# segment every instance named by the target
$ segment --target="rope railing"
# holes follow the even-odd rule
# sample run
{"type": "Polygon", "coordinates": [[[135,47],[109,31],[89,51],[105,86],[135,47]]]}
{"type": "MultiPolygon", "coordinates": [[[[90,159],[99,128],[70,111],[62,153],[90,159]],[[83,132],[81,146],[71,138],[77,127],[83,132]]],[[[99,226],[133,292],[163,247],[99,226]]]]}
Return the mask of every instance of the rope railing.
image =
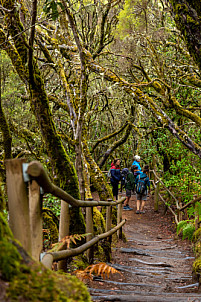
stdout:
{"type": "MultiPolygon", "coordinates": [[[[122,234],[121,230],[126,221],[127,220],[122,220],[122,204],[125,199],[125,197],[115,202],[111,200],[105,201],[98,201],[90,200],[84,201],[75,199],[71,195],[52,183],[41,163],[37,161],[32,161],[31,163],[27,164],[24,159],[13,159],[5,161],[6,167],[6,180],[8,197],[9,217],[9,224],[15,238],[19,240],[25,250],[31,254],[34,259],[39,260],[41,253],[43,244],[42,241],[43,236],[42,227],[42,193],[50,193],[73,207],[83,207],[92,208],[95,206],[105,206],[109,209],[106,213],[106,232],[93,238],[93,210],[87,216],[86,229],[91,230],[92,236],[88,236],[85,244],[76,249],[63,251],[53,252],[44,258],[45,259],[61,260],[68,257],[74,253],[81,253],[86,250],[91,248],[96,242],[111,235],[117,231],[119,239],[122,234]],[[112,229],[112,213],[111,208],[117,205],[117,226],[112,229]],[[28,182],[28,195],[26,182],[28,182]]],[[[68,217],[70,221],[70,215],[68,217]]]]}

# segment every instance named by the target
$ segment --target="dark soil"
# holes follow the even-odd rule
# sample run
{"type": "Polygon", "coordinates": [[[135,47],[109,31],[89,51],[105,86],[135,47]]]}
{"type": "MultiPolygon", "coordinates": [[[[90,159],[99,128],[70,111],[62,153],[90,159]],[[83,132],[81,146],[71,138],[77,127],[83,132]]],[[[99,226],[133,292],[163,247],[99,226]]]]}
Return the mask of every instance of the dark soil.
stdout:
{"type": "MultiPolygon", "coordinates": [[[[120,240],[112,246],[112,262],[109,264],[122,273],[112,274],[104,280],[100,278],[88,282],[89,291],[92,297],[93,301],[180,301],[190,301],[201,302],[201,295],[198,290],[198,284],[192,284],[192,264],[194,260],[194,256],[191,244],[188,240],[184,240],[176,235],[176,228],[172,215],[168,210],[164,215],[164,206],[160,205],[158,214],[154,210],[152,197],[146,202],[145,214],[136,214],[136,199],[133,195],[129,205],[134,209],[131,211],[123,211],[123,216],[127,221],[123,228],[127,241],[120,240]]],[[[97,196],[93,195],[96,201],[97,196]]]]}

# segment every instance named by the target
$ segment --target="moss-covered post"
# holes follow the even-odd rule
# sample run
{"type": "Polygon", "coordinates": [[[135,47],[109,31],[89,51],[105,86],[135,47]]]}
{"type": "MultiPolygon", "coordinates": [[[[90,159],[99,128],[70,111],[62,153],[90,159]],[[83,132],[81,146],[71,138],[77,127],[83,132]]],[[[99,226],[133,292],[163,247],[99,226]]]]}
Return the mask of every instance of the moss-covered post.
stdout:
{"type": "Polygon", "coordinates": [[[34,180],[29,183],[29,209],[30,219],[31,235],[32,253],[32,257],[37,261],[41,260],[40,259],[40,254],[42,250],[43,245],[43,241],[42,220],[42,205],[40,192],[40,188],[36,181],[34,180]]]}
{"type": "Polygon", "coordinates": [[[29,213],[29,204],[26,187],[23,177],[22,164],[26,161],[23,159],[14,159],[5,161],[6,169],[6,179],[8,200],[9,214],[9,224],[15,238],[20,241],[23,247],[27,252],[31,253],[31,235],[29,213]]]}
{"type": "MultiPolygon", "coordinates": [[[[61,241],[65,236],[69,236],[70,234],[70,213],[69,204],[66,202],[62,200],[61,203],[61,211],[59,223],[59,241],[61,241]]],[[[58,264],[58,269],[61,270],[66,271],[67,269],[67,260],[60,260],[58,264]]],[[[67,245],[65,245],[65,248],[67,248],[67,245]]]]}
{"type": "MultiPolygon", "coordinates": [[[[86,233],[89,233],[89,235],[87,235],[86,240],[87,242],[91,240],[94,236],[93,225],[93,207],[87,207],[86,210],[86,233]]],[[[92,264],[93,262],[94,255],[94,251],[93,246],[87,250],[87,258],[89,263],[92,264]]],[[[91,201],[93,200],[93,198],[89,198],[86,200],[91,201]]]]}
{"type": "MultiPolygon", "coordinates": [[[[112,221],[112,206],[107,206],[106,211],[106,231],[107,233],[110,229],[111,231],[112,221]]],[[[108,254],[107,256],[109,260],[111,253],[111,248],[112,236],[110,236],[107,239],[108,243],[109,243],[108,250],[108,254]]],[[[107,200],[111,202],[112,200],[113,199],[109,199],[107,200]]]]}
{"type": "Polygon", "coordinates": [[[157,212],[158,212],[159,197],[159,186],[160,184],[158,180],[155,184],[155,188],[154,199],[154,211],[157,212]]]}

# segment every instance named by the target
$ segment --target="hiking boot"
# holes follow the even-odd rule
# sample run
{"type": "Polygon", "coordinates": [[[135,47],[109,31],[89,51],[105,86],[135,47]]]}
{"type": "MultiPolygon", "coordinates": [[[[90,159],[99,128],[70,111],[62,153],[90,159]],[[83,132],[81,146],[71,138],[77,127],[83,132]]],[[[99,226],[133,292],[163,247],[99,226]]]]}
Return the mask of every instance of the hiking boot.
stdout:
{"type": "Polygon", "coordinates": [[[129,206],[129,205],[125,205],[123,208],[123,210],[132,210],[134,209],[129,206]]]}
{"type": "Polygon", "coordinates": [[[140,214],[145,214],[145,211],[140,211],[140,214]]]}
{"type": "Polygon", "coordinates": [[[127,205],[125,206],[123,206],[123,210],[129,210],[129,206],[127,205]]]}
{"type": "Polygon", "coordinates": [[[133,208],[131,208],[128,204],[127,209],[128,210],[133,210],[133,208]]]}
{"type": "Polygon", "coordinates": [[[140,211],[138,210],[137,209],[136,214],[140,214],[140,211]]]}

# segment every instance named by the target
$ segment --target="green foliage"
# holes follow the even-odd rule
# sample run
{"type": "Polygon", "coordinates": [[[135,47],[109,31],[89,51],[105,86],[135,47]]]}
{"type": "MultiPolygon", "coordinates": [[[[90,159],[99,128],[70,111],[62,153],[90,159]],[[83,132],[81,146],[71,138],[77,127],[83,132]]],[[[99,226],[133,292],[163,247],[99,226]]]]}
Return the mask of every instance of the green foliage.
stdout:
{"type": "MultiPolygon", "coordinates": [[[[195,207],[194,206],[190,206],[187,208],[187,212],[189,216],[189,217],[193,217],[195,214],[195,207]]],[[[199,202],[197,202],[196,205],[197,205],[196,208],[197,213],[200,217],[201,213],[201,206],[199,202]]]]}
{"type": "Polygon", "coordinates": [[[60,199],[59,199],[51,194],[45,194],[47,195],[43,196],[43,208],[49,208],[59,219],[61,207],[61,203],[60,199]]]}
{"type": "Polygon", "coordinates": [[[51,16],[51,17],[54,21],[58,18],[59,14],[58,6],[62,9],[64,8],[62,2],[53,0],[45,0],[45,3],[43,7],[44,12],[50,16],[51,16]]]}
{"type": "Polygon", "coordinates": [[[192,240],[193,234],[195,230],[195,226],[189,223],[190,224],[185,225],[187,226],[183,228],[183,239],[188,238],[190,240],[192,240]]]}
{"type": "Polygon", "coordinates": [[[179,233],[183,232],[183,236],[182,238],[183,240],[187,238],[190,240],[192,240],[193,235],[195,230],[194,221],[195,220],[183,220],[185,221],[180,221],[177,226],[177,234],[181,234],[179,233]]]}

